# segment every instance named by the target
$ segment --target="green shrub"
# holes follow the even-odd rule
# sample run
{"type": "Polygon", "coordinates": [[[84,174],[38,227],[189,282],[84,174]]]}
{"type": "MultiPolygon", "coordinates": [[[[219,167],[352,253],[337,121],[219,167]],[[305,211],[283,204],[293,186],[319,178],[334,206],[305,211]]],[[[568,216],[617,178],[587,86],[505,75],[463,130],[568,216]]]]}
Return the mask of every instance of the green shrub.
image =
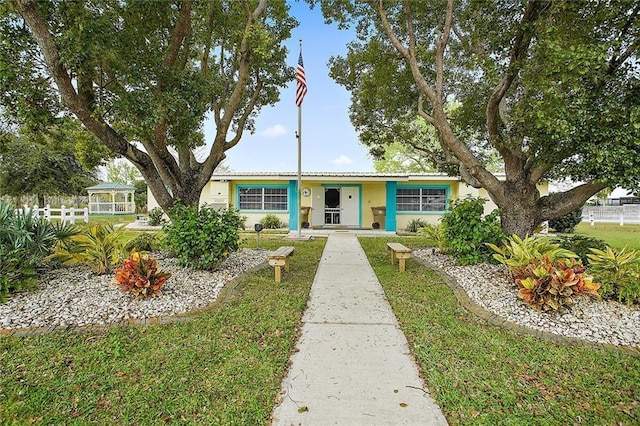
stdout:
{"type": "Polygon", "coordinates": [[[127,242],[124,247],[124,251],[128,253],[133,251],[140,252],[151,252],[159,250],[161,247],[161,242],[158,236],[153,233],[143,232],[138,235],[127,242]]]}
{"type": "Polygon", "coordinates": [[[582,220],[582,208],[579,208],[557,219],[553,219],[549,221],[549,227],[556,232],[561,233],[573,233],[576,227],[582,220]]]}
{"type": "Polygon", "coordinates": [[[277,229],[285,227],[285,224],[274,214],[267,214],[258,222],[261,223],[265,229],[277,229]]]}
{"type": "Polygon", "coordinates": [[[448,245],[448,252],[455,257],[459,264],[475,264],[491,260],[491,251],[485,243],[499,244],[505,237],[498,219],[499,212],[495,210],[488,215],[483,216],[485,199],[469,197],[463,199],[451,200],[452,209],[444,214],[442,220],[443,233],[448,245]]]}
{"type": "Polygon", "coordinates": [[[163,217],[164,213],[162,209],[158,207],[154,207],[149,213],[149,219],[148,224],[151,226],[157,226],[161,225],[164,221],[163,217]]]}
{"type": "Polygon", "coordinates": [[[417,232],[422,228],[423,228],[428,224],[425,220],[418,218],[414,219],[413,219],[407,224],[406,231],[411,232],[417,232]]]}
{"type": "Polygon", "coordinates": [[[181,266],[193,267],[199,269],[212,270],[225,260],[229,254],[239,248],[240,230],[244,228],[244,219],[234,209],[225,209],[217,210],[203,205],[202,208],[191,207],[178,203],[170,212],[171,222],[163,226],[166,235],[165,240],[167,247],[177,255],[181,266]]]}
{"type": "Polygon", "coordinates": [[[113,266],[121,262],[123,253],[122,243],[119,240],[121,233],[121,228],[116,229],[110,224],[98,224],[89,227],[86,231],[72,237],[69,244],[56,246],[49,258],[61,262],[63,266],[68,266],[76,264],[83,264],[89,267],[97,274],[105,274],[112,271],[113,266]]]}
{"type": "Polygon", "coordinates": [[[427,224],[418,230],[418,235],[426,239],[425,244],[435,247],[442,253],[446,253],[448,246],[448,244],[444,235],[443,226],[431,224],[427,224]]]}
{"type": "Polygon", "coordinates": [[[607,245],[603,240],[597,238],[575,234],[573,235],[560,236],[554,239],[562,248],[569,250],[578,255],[585,266],[588,266],[589,262],[588,256],[591,252],[589,250],[593,248],[606,251],[607,245]]]}
{"type": "Polygon", "coordinates": [[[595,249],[591,249],[592,253],[588,255],[589,261],[589,271],[602,286],[601,294],[604,298],[611,299],[615,299],[628,305],[636,304],[640,304],[640,250],[628,250],[626,247],[616,252],[608,246],[605,250],[595,249]]]}
{"type": "Polygon", "coordinates": [[[37,285],[38,268],[42,266],[43,261],[50,252],[53,246],[61,239],[66,238],[78,229],[70,225],[54,225],[41,218],[36,218],[31,212],[15,211],[11,205],[7,203],[0,202],[0,276],[2,280],[0,287],[0,299],[5,300],[8,294],[19,290],[32,288],[37,285]]]}

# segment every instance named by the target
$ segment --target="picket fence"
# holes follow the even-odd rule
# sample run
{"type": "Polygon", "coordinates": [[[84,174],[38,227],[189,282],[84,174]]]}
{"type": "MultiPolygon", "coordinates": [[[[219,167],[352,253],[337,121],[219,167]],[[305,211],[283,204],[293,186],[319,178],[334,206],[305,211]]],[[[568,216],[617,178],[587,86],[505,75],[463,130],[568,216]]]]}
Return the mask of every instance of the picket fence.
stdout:
{"type": "Polygon", "coordinates": [[[59,208],[51,208],[49,204],[41,208],[35,205],[31,209],[27,204],[20,210],[25,213],[33,212],[36,218],[42,217],[49,221],[53,219],[57,219],[64,223],[68,222],[75,224],[77,219],[82,220],[86,223],[89,223],[89,211],[87,207],[83,208],[68,208],[63,205],[59,208]]]}

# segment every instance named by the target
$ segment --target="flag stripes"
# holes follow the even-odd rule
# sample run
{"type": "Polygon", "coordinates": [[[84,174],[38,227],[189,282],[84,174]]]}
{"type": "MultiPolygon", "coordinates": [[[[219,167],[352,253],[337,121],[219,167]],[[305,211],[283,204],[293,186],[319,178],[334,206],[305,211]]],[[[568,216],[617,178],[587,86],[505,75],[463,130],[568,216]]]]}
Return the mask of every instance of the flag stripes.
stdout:
{"type": "Polygon", "coordinates": [[[296,87],[296,106],[300,107],[307,92],[307,87],[304,67],[303,64],[302,51],[300,51],[296,75],[297,86],[296,87]]]}

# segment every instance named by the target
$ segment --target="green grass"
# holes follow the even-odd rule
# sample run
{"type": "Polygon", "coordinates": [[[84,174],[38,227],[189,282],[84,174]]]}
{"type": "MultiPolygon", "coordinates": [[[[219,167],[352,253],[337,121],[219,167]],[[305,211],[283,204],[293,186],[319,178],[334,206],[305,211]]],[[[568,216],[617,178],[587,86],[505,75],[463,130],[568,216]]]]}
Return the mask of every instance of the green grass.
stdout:
{"type": "MultiPolygon", "coordinates": [[[[289,272],[283,274],[283,283],[275,284],[271,267],[252,272],[234,288],[229,286],[222,301],[205,312],[178,323],[143,326],[115,326],[105,331],[59,332],[40,336],[0,338],[0,424],[161,424],[173,422],[184,424],[223,424],[228,425],[265,424],[270,414],[296,338],[296,326],[300,320],[324,245],[324,239],[307,242],[285,242],[296,247],[289,272]]],[[[261,239],[261,247],[272,249],[284,243],[275,237],[261,239]]]]}
{"type": "Polygon", "coordinates": [[[592,237],[598,238],[603,240],[612,247],[619,248],[626,246],[633,249],[640,249],[640,225],[625,225],[621,227],[618,223],[595,223],[593,227],[589,223],[581,222],[576,229],[576,234],[586,235],[592,237]]]}
{"type": "MultiPolygon", "coordinates": [[[[521,336],[478,319],[463,309],[447,285],[434,273],[426,269],[413,259],[407,263],[407,273],[399,274],[390,264],[385,244],[390,239],[360,238],[361,242],[409,341],[411,350],[418,362],[430,392],[442,409],[451,425],[562,425],[573,424],[624,425],[637,424],[640,419],[640,358],[628,355],[612,350],[579,348],[521,336]]],[[[397,239],[406,245],[415,247],[419,245],[419,240],[397,239]]]]}

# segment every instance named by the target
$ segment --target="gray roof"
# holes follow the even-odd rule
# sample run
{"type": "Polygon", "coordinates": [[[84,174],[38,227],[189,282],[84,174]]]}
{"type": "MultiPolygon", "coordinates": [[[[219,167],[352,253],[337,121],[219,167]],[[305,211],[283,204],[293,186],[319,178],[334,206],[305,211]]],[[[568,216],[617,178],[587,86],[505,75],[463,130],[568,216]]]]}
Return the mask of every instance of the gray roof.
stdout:
{"type": "Polygon", "coordinates": [[[135,191],[134,187],[123,184],[119,182],[102,182],[102,183],[86,188],[87,191],[111,191],[116,190],[125,191],[135,191]]]}

